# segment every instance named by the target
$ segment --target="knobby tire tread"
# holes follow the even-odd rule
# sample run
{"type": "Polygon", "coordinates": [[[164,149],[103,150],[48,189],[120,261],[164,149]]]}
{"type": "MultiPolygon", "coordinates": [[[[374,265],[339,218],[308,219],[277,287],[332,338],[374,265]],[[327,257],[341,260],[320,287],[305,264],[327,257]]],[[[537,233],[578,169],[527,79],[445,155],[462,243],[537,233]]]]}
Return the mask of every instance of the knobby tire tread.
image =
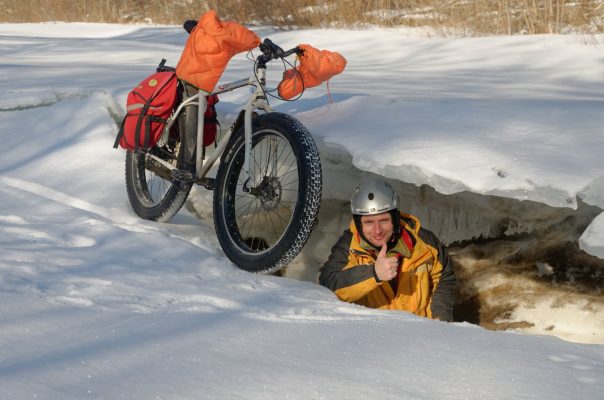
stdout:
{"type": "Polygon", "coordinates": [[[253,123],[253,143],[256,144],[257,132],[266,129],[276,130],[286,137],[297,158],[300,181],[298,199],[293,218],[283,237],[268,250],[260,254],[249,254],[238,247],[231,238],[230,227],[234,225],[234,221],[225,221],[225,213],[224,209],[227,195],[223,191],[227,182],[233,172],[231,168],[235,162],[233,157],[241,157],[242,145],[244,138],[243,128],[236,132],[222,157],[216,179],[216,188],[214,194],[214,218],[216,233],[225,254],[238,268],[251,272],[260,273],[271,273],[279,270],[291,262],[300,252],[308,240],[312,231],[316,224],[321,200],[322,180],[321,164],[317,147],[307,129],[295,118],[286,114],[273,112],[256,117],[253,123]]]}
{"type": "MultiPolygon", "coordinates": [[[[166,222],[176,214],[184,204],[192,187],[192,183],[178,183],[172,182],[172,185],[161,200],[155,205],[150,207],[145,204],[144,199],[139,198],[139,193],[142,192],[142,188],[147,186],[144,166],[139,165],[140,161],[144,163],[144,153],[139,154],[129,150],[126,155],[125,170],[125,176],[128,198],[133,209],[138,216],[144,219],[160,222],[166,222]]],[[[192,108],[179,115],[177,123],[174,127],[178,129],[180,145],[177,157],[177,168],[191,170],[190,162],[194,157],[194,146],[191,146],[186,139],[185,130],[196,116],[196,109],[192,108]],[[189,164],[189,168],[184,166],[189,164]]],[[[196,126],[194,126],[191,131],[196,130],[196,126]]]]}

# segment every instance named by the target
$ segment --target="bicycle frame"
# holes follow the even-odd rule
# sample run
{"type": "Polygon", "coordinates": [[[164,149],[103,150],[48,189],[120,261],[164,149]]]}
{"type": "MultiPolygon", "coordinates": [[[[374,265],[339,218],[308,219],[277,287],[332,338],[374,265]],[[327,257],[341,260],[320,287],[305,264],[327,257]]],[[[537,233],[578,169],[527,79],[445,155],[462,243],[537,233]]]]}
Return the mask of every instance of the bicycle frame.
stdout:
{"type": "MultiPolygon", "coordinates": [[[[220,85],[212,94],[219,94],[235,90],[242,87],[255,85],[255,89],[244,107],[245,155],[243,168],[247,182],[251,175],[250,168],[250,163],[252,144],[252,119],[253,111],[258,109],[268,112],[272,111],[266,99],[264,91],[266,71],[263,67],[255,68],[255,74],[246,79],[239,80],[220,85]]],[[[170,129],[183,109],[188,106],[198,105],[198,119],[196,139],[196,146],[203,142],[204,134],[204,116],[207,106],[207,93],[199,89],[198,93],[184,100],[169,119],[163,132],[161,141],[168,136],[170,129]]],[[[216,151],[205,161],[201,151],[196,151],[195,170],[195,183],[202,184],[205,177],[210,169],[226,148],[235,127],[234,122],[219,142],[216,151]]],[[[177,168],[175,166],[150,153],[146,155],[161,164],[171,171],[177,168]]]]}
{"type": "MultiPolygon", "coordinates": [[[[317,147],[308,129],[293,116],[286,113],[272,112],[265,89],[268,63],[274,60],[282,60],[284,68],[292,65],[285,58],[295,54],[299,57],[304,55],[304,48],[295,47],[285,51],[267,38],[258,44],[259,55],[249,57],[253,64],[248,78],[217,85],[211,92],[200,90],[183,80],[178,81],[175,106],[167,120],[148,119],[157,122],[166,122],[158,141],[154,135],[153,145],[126,152],[125,163],[126,191],[133,211],[142,218],[163,223],[176,215],[185,203],[194,183],[213,191],[212,210],[217,239],[226,257],[238,267],[249,272],[266,273],[275,271],[287,265],[302,249],[317,223],[322,189],[322,169],[317,147]],[[251,86],[235,120],[221,137],[215,138],[215,113],[211,96],[251,86]],[[211,141],[216,144],[210,149],[204,145],[211,141]],[[208,176],[210,169],[216,170],[216,176],[208,176]]],[[[176,68],[166,66],[163,58],[155,71],[176,73],[176,68]]],[[[189,33],[195,25],[198,21],[186,21],[185,28],[189,33]]],[[[305,89],[302,81],[298,89],[305,89]]]]}

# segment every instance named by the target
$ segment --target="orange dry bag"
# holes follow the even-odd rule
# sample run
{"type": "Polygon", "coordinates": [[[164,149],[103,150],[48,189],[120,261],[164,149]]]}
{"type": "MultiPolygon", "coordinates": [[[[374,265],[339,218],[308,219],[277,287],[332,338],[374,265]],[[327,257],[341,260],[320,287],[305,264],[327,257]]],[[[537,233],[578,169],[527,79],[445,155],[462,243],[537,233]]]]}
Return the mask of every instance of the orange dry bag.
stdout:
{"type": "Polygon", "coordinates": [[[306,88],[317,86],[343,71],[346,65],[346,59],[338,53],[325,50],[319,50],[307,44],[302,44],[297,47],[303,49],[303,53],[300,57],[300,65],[294,69],[289,69],[284,72],[283,78],[278,87],[278,92],[281,97],[288,100],[300,94],[306,88]]]}
{"type": "Polygon", "coordinates": [[[189,36],[176,68],[178,78],[206,92],[211,93],[231,58],[238,53],[251,50],[259,45],[260,39],[254,32],[235,22],[223,22],[217,16],[215,11],[211,10],[200,16],[198,23],[189,36]]]}

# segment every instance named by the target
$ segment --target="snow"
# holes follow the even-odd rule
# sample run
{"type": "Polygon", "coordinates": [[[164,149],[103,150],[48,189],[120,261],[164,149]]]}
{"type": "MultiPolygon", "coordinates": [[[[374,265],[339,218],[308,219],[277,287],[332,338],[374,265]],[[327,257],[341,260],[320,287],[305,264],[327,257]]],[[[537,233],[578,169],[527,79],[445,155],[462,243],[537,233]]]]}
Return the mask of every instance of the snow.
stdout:
{"type": "MultiPolygon", "coordinates": [[[[599,399],[604,388],[604,345],[571,343],[554,337],[489,331],[467,323],[441,323],[402,313],[371,310],[338,301],[330,291],[313,283],[245,273],[233,267],[221,253],[212,227],[184,209],[167,225],[139,220],[129,208],[124,185],[123,152],[111,149],[127,92],[152,70],[162,57],[174,66],[186,37],[181,28],[59,23],[0,25],[0,136],[0,399],[113,399],[117,398],[178,399],[220,398],[491,399],[506,398],[599,399]]],[[[417,184],[427,183],[444,194],[464,191],[534,200],[556,206],[576,207],[578,193],[584,201],[604,208],[603,118],[602,37],[546,36],[471,38],[424,37],[404,30],[310,31],[277,32],[259,28],[259,34],[287,47],[302,43],[341,52],[348,60],[348,69],[329,84],[335,102],[328,105],[325,87],[308,90],[300,101],[289,103],[273,102],[278,110],[294,113],[322,141],[350,154],[355,167],[417,184]]],[[[580,237],[581,248],[604,259],[604,218],[601,214],[580,237]]],[[[601,321],[569,312],[567,330],[601,332],[601,321]]],[[[219,111],[231,119],[245,99],[245,90],[222,96],[219,111]]],[[[251,65],[242,54],[226,69],[225,81],[248,75],[251,65]]],[[[533,311],[552,313],[560,306],[552,298],[536,300],[533,311]]],[[[332,196],[351,192],[343,182],[325,182],[332,196]]]]}
{"type": "Polygon", "coordinates": [[[599,215],[585,231],[579,240],[579,244],[581,249],[604,260],[604,213],[599,215]]]}

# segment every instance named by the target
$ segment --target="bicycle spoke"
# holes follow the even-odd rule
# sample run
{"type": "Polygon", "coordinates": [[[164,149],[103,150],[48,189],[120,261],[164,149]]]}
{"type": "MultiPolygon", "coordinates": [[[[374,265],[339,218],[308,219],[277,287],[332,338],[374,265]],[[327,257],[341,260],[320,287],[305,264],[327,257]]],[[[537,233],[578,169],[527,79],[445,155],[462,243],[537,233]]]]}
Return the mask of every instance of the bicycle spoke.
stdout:
{"type": "MultiPolygon", "coordinates": [[[[244,221],[243,225],[240,226],[240,231],[242,231],[244,226],[247,219],[247,218],[244,217],[244,215],[246,216],[250,214],[249,211],[252,206],[255,202],[253,199],[247,202],[247,208],[238,215],[237,216],[237,220],[243,219],[244,221]]],[[[242,207],[245,208],[245,207],[246,206],[242,207]]]]}
{"type": "Polygon", "coordinates": [[[279,238],[279,232],[275,226],[275,223],[274,223],[272,218],[271,217],[272,213],[266,216],[269,221],[274,233],[275,240],[279,238]]]}
{"type": "Polygon", "coordinates": [[[250,176],[248,183],[244,166],[245,160],[245,148],[242,142],[230,185],[231,199],[229,207],[238,237],[242,247],[253,253],[257,253],[271,248],[281,240],[291,223],[298,199],[300,180],[297,158],[288,140],[276,133],[271,132],[255,140],[250,154],[249,171],[250,176]]]}
{"type": "MultiPolygon", "coordinates": [[[[291,162],[287,168],[285,173],[281,174],[276,174],[280,177],[284,176],[288,174],[293,171],[297,171],[297,166],[294,168],[291,167],[295,164],[296,164],[296,162],[295,157],[291,162]]],[[[285,163],[281,164],[284,165],[285,165],[285,163]]]]}
{"type": "Polygon", "coordinates": [[[249,239],[254,237],[250,234],[250,233],[253,226],[254,220],[256,218],[258,209],[258,205],[257,203],[254,212],[252,213],[250,222],[248,230],[247,237],[249,239]]]}

